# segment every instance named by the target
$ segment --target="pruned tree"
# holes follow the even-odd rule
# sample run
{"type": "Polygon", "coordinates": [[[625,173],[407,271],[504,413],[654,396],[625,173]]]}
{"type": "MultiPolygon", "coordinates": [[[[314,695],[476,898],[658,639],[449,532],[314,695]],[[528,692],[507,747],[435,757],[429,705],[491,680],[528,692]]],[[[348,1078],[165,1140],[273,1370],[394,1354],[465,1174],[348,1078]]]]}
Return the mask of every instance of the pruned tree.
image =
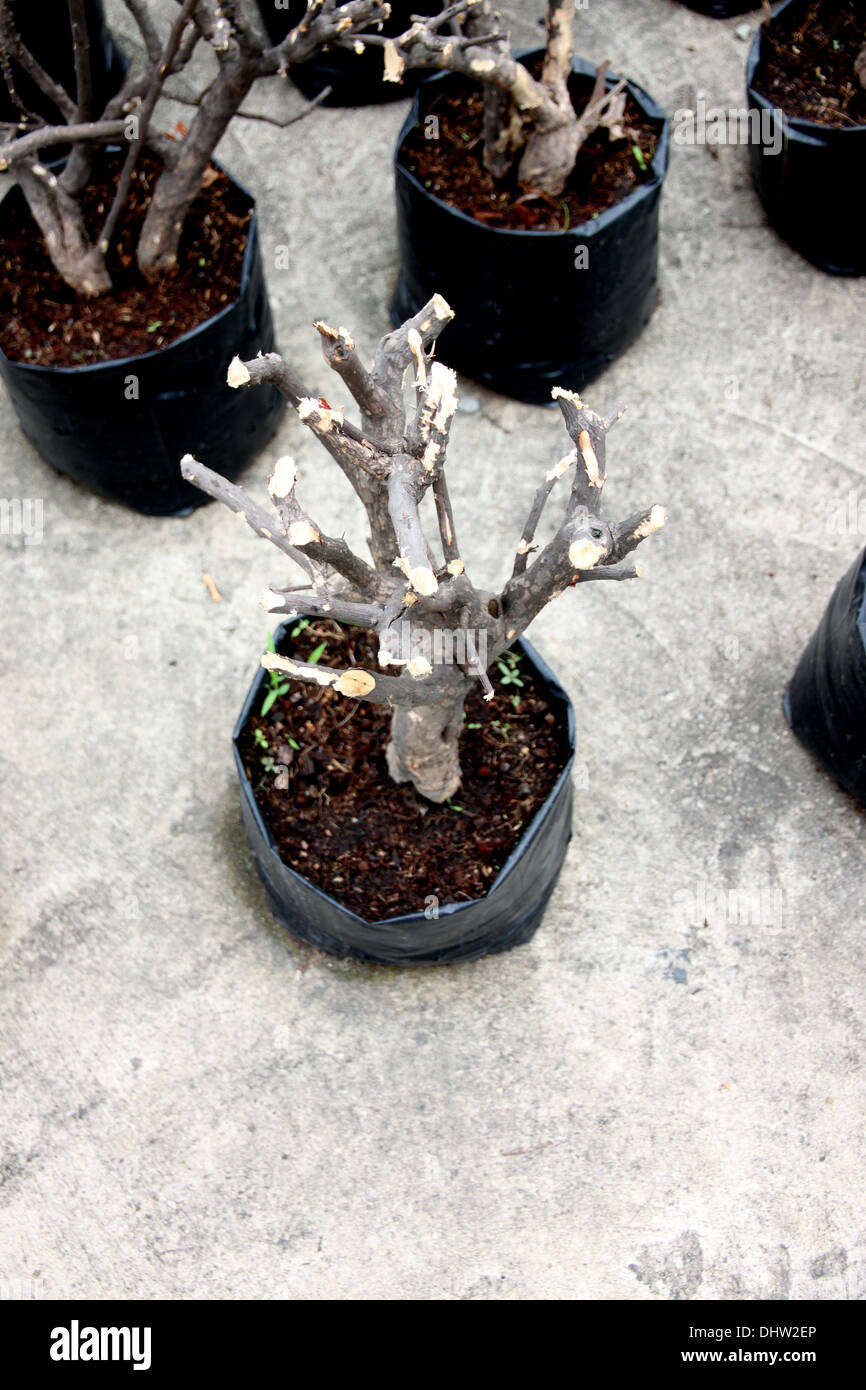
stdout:
{"type": "Polygon", "coordinates": [[[607,60],[596,67],[594,86],[585,107],[577,114],[569,90],[575,42],[575,0],[548,0],[546,15],[546,47],[540,74],[536,77],[512,55],[510,35],[490,0],[463,0],[431,18],[418,17],[403,35],[391,40],[371,34],[363,42],[384,46],[385,80],[399,82],[407,69],[448,70],[484,84],[485,93],[483,164],[495,178],[504,178],[517,161],[517,178],[522,190],[557,196],[562,193],[583,143],[599,126],[607,128],[613,140],[630,139],[626,118],[625,82],[621,80],[606,90],[607,60]]]}
{"type": "Polygon", "coordinates": [[[218,143],[257,79],[284,72],[333,42],[356,45],[359,35],[391,13],[386,0],[308,0],[305,16],[278,45],[272,45],[247,21],[240,0],[180,0],[173,23],[161,27],[148,0],[123,0],[138,28],[143,50],[142,62],[133,63],[119,91],[99,113],[93,109],[90,51],[84,0],[68,0],[75,53],[76,91],[73,97],[49,76],[20,39],[8,0],[0,0],[0,80],[5,80],[21,119],[16,126],[0,126],[0,171],[13,169],[58,274],[78,293],[90,297],[112,289],[106,260],[139,154],[146,145],[158,154],[165,167],[156,184],[137,247],[137,264],[149,280],[176,267],[178,246],[186,217],[218,143]],[[189,103],[196,108],[186,136],[180,142],[162,135],[154,112],[169,78],[185,69],[199,44],[208,45],[217,59],[217,72],[189,103]],[[81,197],[91,178],[94,149],[113,143],[128,146],[112,203],[95,238],[87,231],[81,197]],[[28,110],[16,93],[11,58],[54,103],[63,119],[54,126],[28,110]],[[68,144],[73,150],[61,173],[54,173],[42,162],[41,151],[68,144]]]}
{"type": "Polygon", "coordinates": [[[412,782],[422,795],[438,803],[453,795],[460,782],[458,741],[465,697],[476,679],[492,695],[487,669],[521,634],[546,605],[568,587],[596,580],[625,580],[640,574],[629,554],[666,521],[658,504],[614,525],[601,519],[598,511],[605,478],[606,435],[623,411],[604,417],[587,407],[575,393],[556,387],[553,392],[573,445],[541,481],[518,542],[511,575],[498,591],[476,587],[467,573],[455,527],[444,467],[457,402],[457,376],[433,357],[434,342],[453,314],[438,294],[420,312],[380,341],[370,370],[363,363],[347,330],[316,323],[326,361],[360,408],[360,426],[312,393],[278,354],[261,355],[245,364],[235,357],[228,371],[229,386],[245,389],[268,381],[278,388],[342,470],[367,511],[372,564],[355,554],[343,538],[327,534],[297,498],[294,461],[279,458],[268,483],[275,515],[260,507],[242,490],[188,454],[180,464],[185,478],[241,515],[251,528],[304,570],[303,584],[266,590],[261,603],[267,612],[287,616],[331,617],[378,634],[380,670],[338,670],[296,662],[283,655],[266,652],[261,665],[301,681],[332,687],[346,697],[385,705],[394,712],[386,761],[393,779],[412,782]],[[535,541],[541,515],[556,482],[571,471],[572,482],[562,521],[546,545],[535,541]],[[438,545],[426,536],[418,507],[430,492],[438,524],[438,545]],[[407,410],[403,380],[408,369],[414,377],[416,408],[407,410]]]}

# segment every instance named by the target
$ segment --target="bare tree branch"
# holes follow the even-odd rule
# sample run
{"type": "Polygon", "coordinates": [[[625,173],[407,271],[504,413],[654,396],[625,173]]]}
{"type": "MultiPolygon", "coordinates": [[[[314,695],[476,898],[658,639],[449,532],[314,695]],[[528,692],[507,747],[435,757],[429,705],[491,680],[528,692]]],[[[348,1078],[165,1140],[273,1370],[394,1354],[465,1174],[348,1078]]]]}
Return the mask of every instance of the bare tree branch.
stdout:
{"type": "Polygon", "coordinates": [[[124,137],[125,121],[115,120],[65,126],[43,126],[0,145],[0,172],[4,172],[17,163],[38,154],[41,149],[68,143],[72,140],[76,144],[85,143],[108,144],[124,137]]]}
{"type": "Polygon", "coordinates": [[[538,488],[517,549],[512,575],[515,577],[525,572],[528,555],[532,549],[536,530],[545,505],[556,482],[577,459],[577,450],[573,449],[548,471],[538,488]]]}
{"type": "Polygon", "coordinates": [[[666,514],[663,508],[657,505],[648,510],[636,513],[626,520],[612,526],[612,546],[608,564],[615,564],[636,548],[640,542],[662,528],[666,521],[666,514]]]}
{"type": "Polygon", "coordinates": [[[110,280],[102,258],[89,241],[81,204],[63,188],[59,179],[36,159],[17,166],[18,181],[33,216],[43,236],[46,248],[55,266],[69,284],[82,296],[94,296],[105,292],[110,286],[110,280]]]}
{"type": "Polygon", "coordinates": [[[259,70],[262,75],[285,74],[290,65],[306,61],[323,46],[339,41],[346,43],[358,40],[371,23],[381,22],[390,16],[390,6],[386,0],[355,0],[342,4],[310,4],[309,0],[306,15],[279,44],[266,50],[259,59],[259,70]]]}
{"type": "Polygon", "coordinates": [[[94,95],[89,34],[84,0],[68,0],[74,59],[76,83],[76,119],[80,122],[89,122],[95,114],[93,109],[94,95]]]}
{"type": "Polygon", "coordinates": [[[303,569],[311,579],[315,577],[315,568],[306,555],[298,548],[294,546],[282,532],[277,520],[262,509],[240,488],[195,459],[192,455],[186,454],[181,461],[182,476],[213,498],[224,503],[240,516],[258,536],[271,541],[274,545],[303,569]]]}
{"type": "Polygon", "coordinates": [[[375,630],[380,620],[381,605],[354,601],[339,594],[323,597],[318,595],[308,596],[295,590],[282,590],[266,589],[261,599],[261,606],[268,613],[289,617],[304,616],[323,618],[327,617],[339,622],[360,626],[369,630],[375,630]]]}
{"type": "Polygon", "coordinates": [[[158,62],[140,112],[138,137],[131,140],[114,198],[97,241],[97,245],[100,255],[107,256],[118,219],[127,198],[134,170],[139,154],[145,143],[145,135],[166,78],[179,48],[182,37],[197,0],[185,0],[170,32],[165,48],[158,62]]]}
{"type": "Polygon", "coordinates": [[[326,362],[342,379],[368,421],[375,421],[386,416],[390,405],[388,396],[379,386],[373,374],[364,367],[356,351],[351,337],[345,328],[333,328],[319,320],[314,326],[320,334],[323,353],[326,362]]]}
{"type": "Polygon", "coordinates": [[[353,553],[344,539],[330,537],[324,534],[303,509],[295,496],[296,475],[293,461],[287,457],[279,459],[269,480],[269,492],[279,516],[283,532],[294,546],[315,563],[327,566],[343,576],[362,597],[383,599],[388,597],[392,585],[387,585],[376,571],[353,553]]]}
{"type": "Polygon", "coordinates": [[[76,120],[77,111],[76,104],[60,83],[56,82],[42,67],[21,40],[11,16],[8,0],[0,0],[0,38],[5,54],[14,59],[22,69],[57,108],[66,121],[71,124],[76,120]]]}
{"type": "Polygon", "coordinates": [[[348,698],[359,699],[369,703],[389,706],[394,709],[414,710],[426,706],[436,707],[438,703],[437,695],[419,683],[403,676],[397,677],[371,673],[360,669],[341,670],[316,664],[299,663],[279,654],[267,652],[261,657],[261,664],[265,669],[277,671],[301,682],[332,688],[348,698]]]}
{"type": "MultiPolygon", "coordinates": [[[[295,114],[284,119],[278,119],[265,113],[240,110],[236,113],[235,119],[259,121],[279,129],[286,129],[304,120],[324,102],[331,93],[332,87],[326,86],[305,104],[304,108],[295,114]]],[[[198,108],[201,104],[201,95],[191,97],[180,92],[163,90],[163,96],[167,99],[185,105],[198,108]]]]}
{"type": "Polygon", "coordinates": [[[150,63],[155,64],[159,62],[162,50],[162,46],[158,33],[147,8],[146,0],[124,0],[125,6],[135,21],[141,35],[150,63]]]}

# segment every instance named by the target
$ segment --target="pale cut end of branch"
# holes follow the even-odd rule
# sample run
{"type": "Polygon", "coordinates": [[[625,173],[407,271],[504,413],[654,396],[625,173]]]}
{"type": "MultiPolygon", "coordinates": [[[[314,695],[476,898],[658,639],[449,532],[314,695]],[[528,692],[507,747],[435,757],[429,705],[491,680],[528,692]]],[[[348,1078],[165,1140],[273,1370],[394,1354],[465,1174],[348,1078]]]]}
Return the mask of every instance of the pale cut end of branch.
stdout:
{"type": "Polygon", "coordinates": [[[334,684],[334,688],[341,694],[348,697],[361,698],[370,693],[375,687],[376,683],[375,679],[369,672],[359,669],[349,669],[341,674],[334,684]]]}
{"type": "Polygon", "coordinates": [[[585,570],[592,569],[604,555],[604,549],[588,539],[583,539],[572,542],[568,550],[569,561],[576,570],[585,570]]]}
{"type": "Polygon", "coordinates": [[[551,397],[556,400],[562,398],[570,401],[574,404],[575,408],[579,410],[584,408],[584,404],[578,392],[572,391],[558,386],[551,389],[551,397]]]}
{"type": "Polygon", "coordinates": [[[335,426],[342,427],[343,423],[343,412],[342,408],[333,409],[322,406],[318,398],[308,397],[302,399],[298,404],[297,409],[299,418],[305,422],[309,420],[325,433],[330,432],[335,426]]]}
{"type": "Polygon", "coordinates": [[[434,573],[429,567],[417,567],[413,569],[406,568],[405,572],[413,589],[422,596],[429,596],[437,592],[438,584],[434,573]]]}
{"type": "Polygon", "coordinates": [[[667,519],[666,511],[660,504],[654,504],[649,515],[636,529],[634,533],[634,539],[641,540],[663,528],[667,519]]]}
{"type": "Polygon", "coordinates": [[[423,656],[418,656],[410,660],[406,665],[406,669],[409,675],[415,679],[422,679],[431,674],[433,669],[429,661],[423,656]]]}
{"type": "Polygon", "coordinates": [[[353,351],[355,345],[350,333],[346,328],[341,326],[335,329],[323,321],[315,321],[313,325],[316,330],[323,336],[335,341],[341,341],[344,345],[347,351],[353,351]]]}
{"type": "Polygon", "coordinates": [[[446,321],[454,318],[454,312],[444,298],[438,293],[434,293],[432,300],[433,311],[436,317],[440,321],[446,321]]]}
{"type": "Polygon", "coordinates": [[[31,170],[33,174],[45,182],[52,189],[57,186],[57,178],[48,168],[40,163],[32,163],[31,170]]]}
{"type": "Polygon", "coordinates": [[[454,577],[458,576],[464,572],[464,566],[463,561],[459,558],[455,558],[448,563],[446,567],[448,573],[454,577]]]}
{"type": "Polygon", "coordinates": [[[229,48],[231,36],[231,27],[228,20],[221,16],[215,23],[211,34],[209,38],[209,42],[216,52],[220,52],[225,51],[229,48]]]}
{"type": "Polygon", "coordinates": [[[416,386],[423,389],[427,387],[427,367],[422,338],[417,329],[413,328],[408,331],[408,345],[416,364],[415,381],[416,386]]]}
{"type": "Polygon", "coordinates": [[[601,483],[600,469],[597,457],[593,448],[589,432],[583,428],[578,435],[578,446],[585,465],[588,480],[595,487],[599,487],[601,483]]]}
{"type": "Polygon", "coordinates": [[[338,678],[337,673],[327,668],[322,668],[314,664],[304,663],[297,663],[279,654],[267,651],[262,655],[260,664],[264,669],[278,671],[291,677],[320,685],[324,687],[336,686],[338,678]]]}
{"type": "Polygon", "coordinates": [[[285,603],[284,597],[272,589],[267,587],[264,591],[260,599],[260,605],[265,612],[271,612],[283,607],[285,603]]]}
{"type": "Polygon", "coordinates": [[[229,387],[236,389],[248,384],[251,379],[250,374],[247,368],[237,355],[231,361],[228,368],[226,381],[229,387]]]}
{"type": "Polygon", "coordinates": [[[545,475],[545,482],[554,482],[565,473],[572,464],[576,462],[577,454],[577,450],[573,449],[555,464],[545,475]]]}
{"type": "Polygon", "coordinates": [[[390,665],[394,666],[407,665],[407,659],[399,656],[380,637],[380,642],[377,657],[380,666],[384,668],[390,665]]]}
{"type": "Polygon", "coordinates": [[[299,520],[290,524],[288,535],[290,543],[299,548],[319,542],[322,536],[307,520],[299,520]]]}
{"type": "Polygon", "coordinates": [[[395,83],[401,82],[405,66],[405,61],[399,52],[393,40],[388,39],[384,46],[384,81],[395,83]]]}
{"type": "Polygon", "coordinates": [[[457,378],[454,370],[434,361],[431,368],[428,401],[433,410],[432,424],[435,429],[442,432],[446,431],[457,409],[457,378]]]}
{"type": "Polygon", "coordinates": [[[268,479],[268,490],[273,499],[284,499],[292,493],[297,480],[294,460],[289,456],[281,456],[275,463],[273,472],[268,479]]]}

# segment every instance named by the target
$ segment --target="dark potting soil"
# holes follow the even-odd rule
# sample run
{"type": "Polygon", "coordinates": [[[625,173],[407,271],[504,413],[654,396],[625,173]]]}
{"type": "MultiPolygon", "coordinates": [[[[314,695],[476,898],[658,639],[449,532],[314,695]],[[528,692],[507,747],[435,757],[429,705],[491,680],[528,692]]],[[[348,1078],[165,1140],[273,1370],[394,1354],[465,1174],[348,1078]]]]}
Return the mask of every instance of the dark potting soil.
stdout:
{"type": "MultiPolygon", "coordinates": [[[[264,717],[255,709],[239,741],[240,753],[259,806],[275,838],[283,862],[370,921],[425,910],[425,899],[434,894],[440,904],[483,898],[531,818],[551,790],[568,757],[567,734],[560,714],[551,710],[543,690],[517,652],[516,681],[508,680],[495,663],[490,673],[496,696],[485,703],[479,684],[467,697],[460,747],[462,782],[452,801],[438,806],[423,799],[411,785],[391,782],[384,759],[391,714],[373,705],[349,700],[332,690],[295,681],[264,717]],[[288,779],[285,789],[274,783],[288,779]]],[[[315,621],[292,637],[285,650],[301,661],[325,643],[319,665],[378,670],[376,637],[361,629],[345,629],[330,621],[315,621]]]]}
{"type": "MultiPolygon", "coordinates": [[[[660,124],[646,118],[629,95],[626,107],[626,127],[634,134],[628,139],[611,143],[605,130],[596,130],[583,145],[562,196],[524,193],[518,186],[515,166],[505,180],[495,180],[483,165],[483,129],[484,95],[478,84],[456,78],[425,107],[425,115],[435,115],[439,121],[438,139],[427,139],[423,123],[416,125],[403,142],[398,160],[434,195],[489,226],[520,230],[568,230],[615,205],[652,176],[651,164],[660,132],[660,124]]],[[[578,114],[587,100],[574,102],[578,114]]]]}
{"type": "Polygon", "coordinates": [[[763,42],[763,57],[754,79],[754,89],[788,114],[826,125],[844,128],[866,123],[866,6],[862,0],[816,0],[794,15],[788,10],[765,26],[763,42]]]}
{"type": "MultiPolygon", "coordinates": [[[[115,287],[111,293],[93,298],[82,297],[65,284],[50,262],[37,226],[23,202],[18,213],[6,217],[0,253],[0,347],[10,360],[45,365],[78,366],[138,355],[170,344],[237,299],[251,213],[249,200],[224,173],[210,167],[202,189],[192,205],[180,241],[178,270],[149,283],[138,272],[134,252],[160,164],[154,156],[143,152],[136,167],[126,204],[120,218],[107,264],[115,287]]],[[[95,238],[111,205],[123,155],[112,151],[100,157],[95,178],[83,196],[87,228],[95,238]]]]}

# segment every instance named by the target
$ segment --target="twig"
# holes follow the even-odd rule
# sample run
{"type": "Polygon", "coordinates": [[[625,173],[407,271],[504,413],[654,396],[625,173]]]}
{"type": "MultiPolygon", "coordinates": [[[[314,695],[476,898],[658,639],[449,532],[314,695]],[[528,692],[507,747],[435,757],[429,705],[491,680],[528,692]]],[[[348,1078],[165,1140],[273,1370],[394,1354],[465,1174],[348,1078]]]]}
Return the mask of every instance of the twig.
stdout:
{"type": "MultiPolygon", "coordinates": [[[[266,114],[241,110],[236,113],[236,119],[253,120],[268,124],[278,129],[285,129],[303,120],[322,104],[332,92],[332,88],[328,85],[307,102],[303,110],[283,120],[277,119],[266,114]]],[[[198,108],[201,104],[201,97],[191,97],[163,89],[163,98],[185,105],[198,108]]]]}

